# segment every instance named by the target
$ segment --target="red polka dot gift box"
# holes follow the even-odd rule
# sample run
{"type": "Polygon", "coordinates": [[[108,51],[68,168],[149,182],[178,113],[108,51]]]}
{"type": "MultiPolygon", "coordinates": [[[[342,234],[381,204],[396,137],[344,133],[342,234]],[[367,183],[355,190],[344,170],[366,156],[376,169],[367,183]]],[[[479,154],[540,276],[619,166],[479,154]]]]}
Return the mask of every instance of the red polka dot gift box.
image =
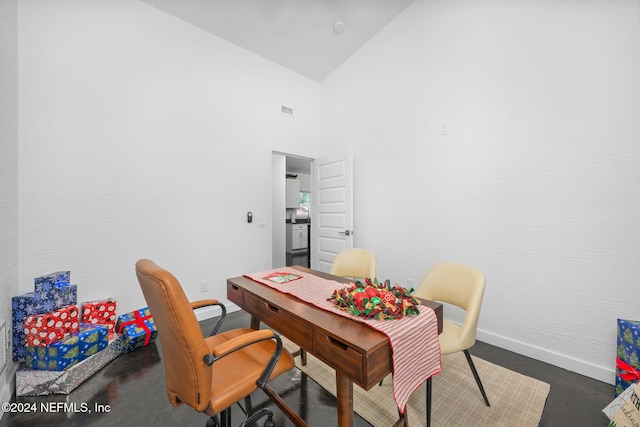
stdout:
{"type": "Polygon", "coordinates": [[[115,332],[115,326],[117,318],[116,311],[116,300],[111,298],[102,300],[92,301],[82,303],[82,311],[81,322],[88,324],[102,324],[107,325],[110,334],[115,332]]]}
{"type": "Polygon", "coordinates": [[[24,319],[24,325],[25,341],[27,346],[46,346],[52,343],[75,333],[79,330],[78,308],[74,304],[48,313],[29,316],[24,319]]]}

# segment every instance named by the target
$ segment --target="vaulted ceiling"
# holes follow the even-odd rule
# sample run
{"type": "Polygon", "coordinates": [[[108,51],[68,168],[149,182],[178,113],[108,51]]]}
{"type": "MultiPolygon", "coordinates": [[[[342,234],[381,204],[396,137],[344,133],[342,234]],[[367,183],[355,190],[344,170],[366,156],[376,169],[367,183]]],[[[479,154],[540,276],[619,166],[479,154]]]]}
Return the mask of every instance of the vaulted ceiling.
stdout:
{"type": "Polygon", "coordinates": [[[338,67],[415,0],[179,0],[141,0],[152,6],[285,67],[317,81],[321,81],[338,67]]]}

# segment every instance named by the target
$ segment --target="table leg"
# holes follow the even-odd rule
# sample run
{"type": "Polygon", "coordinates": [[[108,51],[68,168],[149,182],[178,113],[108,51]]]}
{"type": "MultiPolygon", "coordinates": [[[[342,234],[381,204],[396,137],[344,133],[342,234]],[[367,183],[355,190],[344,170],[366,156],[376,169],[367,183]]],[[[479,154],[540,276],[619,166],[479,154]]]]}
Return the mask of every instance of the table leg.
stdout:
{"type": "Polygon", "coordinates": [[[431,423],[431,414],[432,392],[432,377],[429,377],[426,382],[426,427],[430,427],[431,423]]]}
{"type": "Polygon", "coordinates": [[[259,330],[261,321],[257,317],[252,315],[251,318],[250,324],[250,328],[252,329],[259,330]]]}
{"type": "Polygon", "coordinates": [[[401,414],[400,411],[398,411],[399,415],[399,420],[394,423],[392,427],[407,427],[409,426],[408,419],[406,411],[405,414],[401,414]]]}
{"type": "Polygon", "coordinates": [[[353,416],[353,382],[339,372],[336,372],[336,387],[337,401],[338,423],[338,427],[353,427],[354,423],[353,416]]]}

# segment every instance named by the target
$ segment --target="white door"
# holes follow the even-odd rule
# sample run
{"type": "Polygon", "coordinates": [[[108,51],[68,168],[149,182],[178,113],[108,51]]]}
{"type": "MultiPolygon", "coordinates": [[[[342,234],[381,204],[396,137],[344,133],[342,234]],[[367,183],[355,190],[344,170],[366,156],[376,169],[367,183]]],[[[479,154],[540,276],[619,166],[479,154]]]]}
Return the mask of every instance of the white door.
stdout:
{"type": "Polygon", "coordinates": [[[342,154],[328,156],[314,159],[312,169],[313,190],[312,203],[312,224],[311,265],[313,269],[328,272],[337,253],[343,249],[353,247],[353,161],[351,153],[340,153],[342,154]]]}

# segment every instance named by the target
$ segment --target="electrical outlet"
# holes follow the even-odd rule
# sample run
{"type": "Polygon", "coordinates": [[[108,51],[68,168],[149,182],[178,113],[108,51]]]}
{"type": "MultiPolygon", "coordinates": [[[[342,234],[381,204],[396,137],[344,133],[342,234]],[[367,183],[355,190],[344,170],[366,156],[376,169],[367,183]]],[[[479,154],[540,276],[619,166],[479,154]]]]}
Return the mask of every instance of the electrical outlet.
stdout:
{"type": "Polygon", "coordinates": [[[207,292],[208,290],[208,281],[206,280],[202,280],[200,283],[200,291],[203,292],[207,292]]]}

